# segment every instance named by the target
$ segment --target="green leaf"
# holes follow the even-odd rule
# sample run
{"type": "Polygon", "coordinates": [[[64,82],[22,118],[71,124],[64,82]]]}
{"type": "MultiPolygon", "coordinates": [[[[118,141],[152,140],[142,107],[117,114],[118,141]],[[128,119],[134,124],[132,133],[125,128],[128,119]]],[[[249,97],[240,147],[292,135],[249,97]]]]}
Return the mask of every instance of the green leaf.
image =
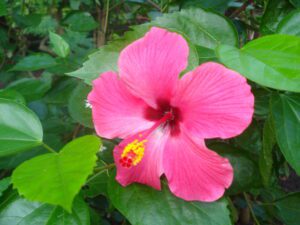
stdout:
{"type": "Polygon", "coordinates": [[[41,147],[37,147],[27,151],[16,154],[12,157],[11,156],[1,157],[0,160],[0,169],[13,169],[23,162],[35,156],[46,153],[48,151],[41,147]]]}
{"type": "Polygon", "coordinates": [[[218,53],[220,61],[230,68],[237,71],[249,79],[261,85],[277,89],[298,92],[300,92],[300,38],[281,34],[277,34],[263,37],[250,42],[241,49],[238,49],[231,46],[221,45],[218,49],[218,53]]]}
{"type": "Polygon", "coordinates": [[[6,204],[0,208],[3,208],[0,212],[0,224],[11,225],[62,225],[90,225],[90,220],[89,209],[82,197],[78,196],[75,198],[73,207],[72,214],[66,211],[62,208],[58,206],[55,206],[33,202],[28,201],[15,195],[2,204],[6,204]]]}
{"type": "Polygon", "coordinates": [[[300,201],[300,193],[295,193],[297,194],[294,194],[275,202],[275,206],[277,210],[276,209],[276,214],[285,225],[298,225],[300,220],[300,207],[299,209],[300,201]]]}
{"type": "Polygon", "coordinates": [[[215,50],[219,44],[224,44],[232,46],[238,46],[238,38],[237,33],[232,23],[226,18],[218,14],[214,13],[210,11],[199,8],[189,8],[191,9],[182,10],[178,12],[167,14],[150,23],[153,26],[159,26],[168,29],[176,31],[182,34],[198,49],[201,49],[198,52],[198,58],[203,59],[207,58],[210,59],[214,59],[215,55],[215,50]]]}
{"type": "Polygon", "coordinates": [[[18,189],[19,194],[24,196],[29,200],[38,201],[61,206],[70,212],[74,196],[77,194],[87,178],[92,172],[96,162],[96,153],[100,147],[100,140],[94,136],[89,135],[76,139],[69,143],[58,153],[51,153],[38,156],[23,163],[14,170],[12,177],[12,181],[14,188],[18,189]]]}
{"type": "Polygon", "coordinates": [[[255,117],[260,118],[267,118],[267,117],[269,113],[269,103],[271,95],[271,91],[265,88],[256,88],[252,87],[252,93],[254,94],[255,100],[255,117]]]}
{"type": "Polygon", "coordinates": [[[55,66],[48,68],[47,71],[54,74],[62,76],[63,75],[72,71],[73,71],[79,67],[82,61],[80,60],[81,61],[77,63],[77,60],[81,59],[82,56],[78,56],[72,55],[71,57],[63,58],[65,59],[59,58],[61,57],[56,58],[56,62],[55,66]]]}
{"type": "Polygon", "coordinates": [[[5,29],[3,28],[5,27],[0,27],[0,45],[3,46],[4,46],[9,43],[8,31],[5,29]]]}
{"type": "MultiPolygon", "coordinates": [[[[50,32],[48,31],[55,31],[58,25],[57,21],[50,15],[36,14],[38,15],[33,14],[33,15],[30,14],[26,16],[27,17],[27,21],[30,22],[24,29],[24,32],[29,34],[38,35],[46,35],[50,32]]],[[[22,21],[24,18],[24,17],[21,17],[22,21]]]]}
{"type": "Polygon", "coordinates": [[[300,18],[300,10],[295,10],[297,11],[294,11],[288,15],[282,20],[278,26],[277,31],[277,33],[293,35],[300,37],[300,28],[299,24],[300,18]]]}
{"type": "Polygon", "coordinates": [[[76,31],[85,32],[93,30],[98,27],[99,24],[96,22],[91,14],[87,12],[78,12],[70,15],[64,20],[64,23],[68,25],[71,30],[76,31]]]}
{"type": "Polygon", "coordinates": [[[34,78],[23,78],[15,81],[9,84],[7,87],[8,90],[14,90],[18,92],[23,95],[28,102],[36,100],[41,99],[45,94],[51,87],[52,82],[52,78],[51,74],[45,73],[44,73],[41,78],[38,79],[34,78]]]}
{"type": "MultiPolygon", "coordinates": [[[[90,221],[92,225],[110,225],[110,223],[103,219],[101,213],[100,214],[97,210],[96,212],[96,209],[90,208],[90,221]]],[[[114,212],[113,214],[115,214],[114,212]]]]}
{"type": "Polygon", "coordinates": [[[214,49],[209,49],[205,47],[201,46],[196,46],[196,48],[199,58],[199,63],[197,64],[202,64],[202,63],[210,61],[218,61],[216,54],[214,49]]]}
{"type": "Polygon", "coordinates": [[[105,170],[93,176],[87,181],[87,189],[83,191],[85,195],[91,198],[93,198],[101,194],[106,196],[107,194],[107,189],[108,177],[109,179],[107,170],[105,170]]]}
{"type": "Polygon", "coordinates": [[[205,58],[214,58],[214,51],[218,44],[237,45],[238,43],[236,31],[231,23],[223,17],[217,14],[199,8],[197,9],[189,9],[169,14],[166,14],[149,23],[133,27],[133,31],[125,33],[124,37],[115,40],[100,49],[96,52],[89,56],[89,58],[83,65],[83,67],[78,70],[68,74],[69,75],[83,79],[86,83],[90,84],[92,80],[98,77],[100,73],[111,70],[113,71],[117,71],[117,61],[119,56],[119,52],[126,46],[135,40],[142,37],[149,29],[152,26],[158,26],[183,35],[189,43],[190,50],[189,61],[187,70],[190,70],[199,65],[199,57],[205,58]],[[202,45],[202,49],[207,49],[204,51],[199,51],[201,55],[197,52],[196,48],[202,45]]]}
{"type": "Polygon", "coordinates": [[[81,1],[79,0],[70,0],[70,8],[74,10],[78,10],[81,3],[81,1]]]}
{"type": "Polygon", "coordinates": [[[192,7],[194,8],[196,7],[215,10],[220,12],[224,12],[228,6],[228,4],[233,0],[216,0],[212,1],[202,0],[184,0],[186,1],[182,1],[182,8],[188,8],[192,7]]]}
{"type": "Polygon", "coordinates": [[[240,135],[233,139],[235,144],[239,147],[247,151],[252,154],[259,154],[260,151],[262,146],[261,137],[261,131],[258,123],[254,120],[253,121],[247,129],[240,135]]]}
{"type": "Polygon", "coordinates": [[[264,125],[263,132],[263,142],[262,149],[260,153],[259,162],[259,166],[260,172],[264,186],[269,186],[271,175],[273,164],[273,159],[272,150],[275,144],[276,144],[276,140],[274,126],[273,121],[269,115],[264,125]]]}
{"type": "Polygon", "coordinates": [[[44,15],[36,13],[31,13],[27,14],[21,12],[23,11],[20,10],[12,10],[12,16],[13,20],[16,24],[19,27],[25,29],[29,27],[37,27],[41,21],[43,16],[44,15]]]}
{"type": "Polygon", "coordinates": [[[300,8],[300,0],[288,0],[292,3],[290,4],[293,4],[295,7],[300,8]]]}
{"type": "Polygon", "coordinates": [[[94,42],[92,37],[86,33],[84,33],[73,31],[69,29],[66,29],[65,32],[62,37],[69,43],[71,50],[72,48],[72,53],[73,53],[80,57],[80,60],[85,59],[82,57],[85,57],[91,50],[95,48],[94,46],[94,42]]]}
{"type": "Polygon", "coordinates": [[[87,127],[93,128],[93,124],[92,119],[91,110],[92,109],[87,106],[87,96],[90,91],[91,91],[91,87],[87,85],[84,83],[79,83],[72,93],[69,99],[68,108],[70,114],[73,119],[81,124],[82,124],[87,127]]]}
{"type": "MultiPolygon", "coordinates": [[[[27,151],[16,154],[12,157],[11,156],[1,157],[0,160],[0,170],[3,169],[7,169],[11,170],[15,168],[23,162],[32,158],[39,155],[43,154],[48,153],[48,149],[47,151],[44,146],[39,146],[31,149],[27,151]]],[[[49,134],[44,131],[44,133],[43,142],[47,144],[49,146],[55,149],[59,149],[63,147],[63,144],[60,135],[56,133],[54,134],[49,134]]]]}
{"type": "Polygon", "coordinates": [[[264,34],[271,34],[275,32],[277,27],[279,23],[290,11],[294,9],[293,7],[288,0],[269,0],[268,3],[261,21],[260,27],[260,31],[264,34]]]}
{"type": "MultiPolygon", "coordinates": [[[[146,24],[134,27],[133,30],[125,33],[124,37],[116,39],[107,45],[101,48],[96,52],[90,55],[88,60],[83,64],[83,67],[78,70],[68,74],[69,75],[83,79],[87,84],[91,84],[92,80],[100,76],[98,74],[108,71],[118,71],[117,63],[119,56],[120,51],[129,44],[134,41],[143,36],[150,28],[150,24],[146,24]]],[[[196,50],[191,43],[190,46],[189,64],[188,66],[190,69],[196,67],[198,64],[198,56],[196,50]]]]}
{"type": "Polygon", "coordinates": [[[28,107],[35,112],[35,113],[39,118],[40,120],[44,122],[47,117],[49,113],[48,106],[41,100],[36,100],[38,101],[33,101],[29,103],[28,102],[28,107]]]}
{"type": "Polygon", "coordinates": [[[151,25],[165,27],[163,28],[174,29],[186,35],[191,42],[195,45],[198,45],[210,49],[215,49],[220,44],[224,44],[228,45],[237,46],[238,42],[237,33],[234,27],[230,21],[224,17],[210,11],[205,10],[200,8],[190,9],[182,10],[178,12],[167,14],[150,23],[151,25]]]}
{"type": "Polygon", "coordinates": [[[108,45],[101,48],[96,52],[90,55],[89,56],[87,61],[83,63],[83,66],[79,69],[73,72],[66,74],[68,75],[79,78],[84,80],[85,83],[89,84],[93,83],[91,82],[98,77],[100,73],[102,73],[106,71],[116,71],[117,69],[117,62],[119,55],[118,51],[115,50],[108,45]]]}
{"type": "Polygon", "coordinates": [[[171,194],[165,184],[160,192],[145,185],[133,184],[125,188],[119,185],[115,180],[113,175],[110,179],[108,187],[108,192],[110,199],[115,207],[127,218],[132,225],[164,225],[168,224],[177,225],[188,224],[223,225],[227,225],[231,224],[229,213],[226,200],[224,199],[212,203],[194,202],[189,202],[178,198],[171,194]]]}
{"type": "Polygon", "coordinates": [[[0,18],[2,16],[6,16],[7,14],[7,6],[5,1],[3,0],[1,1],[0,2],[0,18]]]}
{"type": "Polygon", "coordinates": [[[66,79],[61,79],[60,81],[56,82],[52,89],[48,92],[44,99],[49,104],[63,104],[63,105],[67,104],[70,96],[74,89],[75,89],[78,82],[78,80],[67,77],[66,79]]]}
{"type": "MultiPolygon", "coordinates": [[[[109,180],[109,168],[107,169],[102,169],[98,172],[88,178],[86,182],[85,188],[83,191],[84,195],[90,198],[93,198],[101,194],[102,195],[107,196],[107,188],[109,180]]],[[[101,158],[101,160],[97,165],[97,167],[107,167],[108,163],[107,165],[103,160],[102,156],[99,153],[99,158],[101,158]]],[[[103,144],[101,148],[103,152],[104,144],[105,143],[103,140],[103,144]]],[[[112,150],[112,148],[110,152],[111,154],[112,150]]]]}
{"type": "Polygon", "coordinates": [[[23,105],[22,105],[10,100],[0,99],[0,147],[0,157],[12,154],[18,153],[25,150],[39,145],[42,143],[43,133],[42,127],[40,122],[36,115],[33,112],[23,105]]]}
{"type": "Polygon", "coordinates": [[[54,59],[49,55],[47,54],[41,53],[39,54],[31,55],[23,58],[10,70],[13,71],[35,71],[37,70],[49,68],[56,65],[56,63],[54,59]]]}
{"type": "Polygon", "coordinates": [[[0,63],[2,64],[4,62],[6,55],[6,54],[2,46],[0,44],[0,63]]]}
{"type": "Polygon", "coordinates": [[[0,180],[0,197],[1,197],[3,192],[9,187],[11,183],[11,179],[10,177],[6,177],[6,178],[0,180]]]}
{"type": "Polygon", "coordinates": [[[281,94],[272,96],[271,101],[271,112],[274,119],[275,132],[277,141],[281,151],[288,162],[294,168],[298,175],[300,175],[300,150],[299,152],[300,146],[300,95],[293,94],[289,95],[281,94]]]}
{"type": "Polygon", "coordinates": [[[49,33],[50,41],[50,42],[52,46],[54,52],[59,56],[63,58],[67,57],[69,55],[70,51],[70,47],[69,45],[62,37],[55,33],[51,32],[49,33]]]}
{"type": "Polygon", "coordinates": [[[0,98],[14,101],[17,103],[25,105],[26,103],[26,102],[23,96],[18,92],[14,90],[7,89],[4,89],[0,90],[0,98]]]}

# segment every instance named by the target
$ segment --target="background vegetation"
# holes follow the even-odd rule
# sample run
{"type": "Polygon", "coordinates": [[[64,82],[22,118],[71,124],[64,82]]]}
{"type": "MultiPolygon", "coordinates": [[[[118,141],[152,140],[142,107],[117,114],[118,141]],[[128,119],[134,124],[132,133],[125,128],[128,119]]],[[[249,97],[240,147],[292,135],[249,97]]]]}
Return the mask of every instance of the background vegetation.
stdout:
{"type": "Polygon", "coordinates": [[[70,225],[130,224],[137,225],[182,225],[275,224],[298,225],[300,220],[300,180],[296,173],[300,174],[300,94],[300,33],[300,0],[252,0],[242,1],[220,0],[29,0],[0,0],[0,225],[51,225],[61,224],[70,225]],[[218,61],[248,77],[255,97],[255,115],[251,125],[241,136],[228,140],[211,140],[207,142],[211,148],[230,159],[235,171],[234,183],[221,200],[213,203],[186,202],[174,197],[165,185],[162,193],[140,184],[123,188],[114,181],[112,150],[119,140],[99,140],[94,134],[90,110],[87,106],[86,97],[91,88],[90,84],[101,72],[117,69],[116,64],[120,50],[141,36],[154,24],[183,34],[187,39],[191,48],[190,69],[206,61],[218,61]]]}

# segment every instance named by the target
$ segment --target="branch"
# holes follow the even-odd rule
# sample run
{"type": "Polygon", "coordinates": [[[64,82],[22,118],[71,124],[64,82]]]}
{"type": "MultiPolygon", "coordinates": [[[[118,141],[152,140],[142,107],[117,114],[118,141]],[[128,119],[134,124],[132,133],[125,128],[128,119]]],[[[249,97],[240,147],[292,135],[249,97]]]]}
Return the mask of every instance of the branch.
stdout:
{"type": "Polygon", "coordinates": [[[260,224],[257,218],[256,217],[251,204],[250,200],[248,196],[244,191],[243,194],[247,203],[249,209],[253,219],[256,225],[260,225],[260,224]]]}
{"type": "Polygon", "coordinates": [[[233,18],[237,16],[242,12],[246,10],[245,9],[249,6],[248,5],[252,4],[252,0],[246,0],[248,1],[244,2],[242,6],[236,10],[230,15],[229,16],[229,17],[233,18]]]}
{"type": "Polygon", "coordinates": [[[46,52],[51,55],[53,56],[57,56],[52,52],[52,50],[48,48],[45,44],[48,39],[47,35],[46,37],[44,37],[41,41],[39,46],[39,50],[46,52]]]}
{"type": "Polygon", "coordinates": [[[159,11],[162,12],[161,8],[155,3],[153,1],[149,0],[147,0],[147,2],[159,11]]]}

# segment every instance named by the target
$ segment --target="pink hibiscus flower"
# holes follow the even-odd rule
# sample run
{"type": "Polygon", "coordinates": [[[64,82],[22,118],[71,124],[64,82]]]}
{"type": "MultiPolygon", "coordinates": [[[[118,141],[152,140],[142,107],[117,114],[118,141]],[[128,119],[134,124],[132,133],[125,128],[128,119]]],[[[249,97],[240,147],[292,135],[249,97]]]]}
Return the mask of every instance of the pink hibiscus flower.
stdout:
{"type": "Polygon", "coordinates": [[[214,201],[222,196],[226,188],[231,185],[233,178],[233,170],[228,160],[207,148],[204,141],[205,138],[229,138],[240,134],[251,123],[253,112],[254,98],[250,88],[244,77],[220,64],[212,62],[205,63],[185,75],[179,80],[179,75],[187,66],[189,51],[188,45],[184,38],[178,34],[159,28],[153,27],[145,36],[129,45],[121,52],[118,63],[119,71],[119,76],[114,72],[105,72],[93,82],[93,89],[89,95],[88,100],[92,106],[92,112],[95,128],[98,135],[108,139],[119,138],[125,139],[114,149],[114,157],[117,169],[116,179],[121,185],[126,186],[134,182],[145,184],[157,189],[161,188],[160,177],[164,174],[167,178],[170,189],[174,195],[187,200],[214,201]]]}

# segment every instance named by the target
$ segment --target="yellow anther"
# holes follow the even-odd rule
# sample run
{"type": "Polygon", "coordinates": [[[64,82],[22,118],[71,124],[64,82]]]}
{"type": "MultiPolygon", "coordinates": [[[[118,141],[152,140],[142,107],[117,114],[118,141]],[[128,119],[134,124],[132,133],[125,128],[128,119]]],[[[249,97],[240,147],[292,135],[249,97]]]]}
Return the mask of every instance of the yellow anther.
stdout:
{"type": "Polygon", "coordinates": [[[147,140],[138,141],[140,140],[136,139],[130,143],[126,145],[122,153],[121,158],[124,159],[126,158],[130,159],[130,163],[135,166],[141,161],[144,155],[145,147],[145,142],[146,144],[147,140]]]}

